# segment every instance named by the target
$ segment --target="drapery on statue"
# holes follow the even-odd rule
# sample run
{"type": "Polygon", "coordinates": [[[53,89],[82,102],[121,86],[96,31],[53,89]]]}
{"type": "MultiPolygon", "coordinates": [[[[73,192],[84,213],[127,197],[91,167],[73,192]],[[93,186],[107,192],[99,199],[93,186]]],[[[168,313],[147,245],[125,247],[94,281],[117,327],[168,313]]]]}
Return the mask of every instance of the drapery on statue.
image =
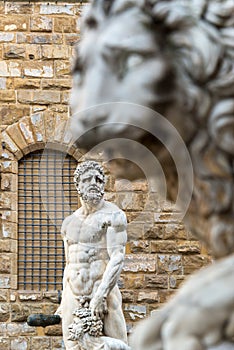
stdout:
{"type": "Polygon", "coordinates": [[[142,130],[135,132],[131,125],[136,120],[141,120],[143,125],[150,125],[151,121],[146,108],[144,113],[129,113],[130,109],[115,102],[127,102],[148,107],[162,114],[179,132],[185,143],[193,164],[194,174],[194,187],[192,199],[185,220],[191,231],[196,237],[204,241],[218,260],[209,267],[198,273],[183,286],[181,290],[160,313],[144,322],[138,330],[134,350],[202,350],[217,347],[224,350],[234,347],[232,341],[234,334],[234,145],[234,0],[95,0],[83,20],[83,38],[79,44],[74,69],[74,84],[71,101],[74,118],[74,125],[81,135],[90,130],[79,142],[82,146],[91,146],[111,137],[128,136],[149,147],[162,164],[168,179],[168,191],[173,200],[174,192],[174,185],[177,181],[175,166],[159,144],[142,130]],[[120,116],[126,123],[118,125],[120,116]],[[99,120],[104,126],[97,126],[99,120]],[[115,126],[109,122],[117,122],[115,126]]]}
{"type": "Polygon", "coordinates": [[[66,349],[79,350],[128,350],[127,341],[126,327],[122,309],[122,299],[117,283],[123,264],[127,237],[126,230],[127,223],[125,214],[114,204],[103,199],[105,182],[105,177],[103,169],[96,161],[86,161],[77,166],[74,175],[74,181],[79,194],[82,206],[71,215],[66,218],[62,225],[62,233],[64,242],[66,261],[63,280],[63,291],[61,304],[57,312],[62,318],[63,337],[66,349]]]}

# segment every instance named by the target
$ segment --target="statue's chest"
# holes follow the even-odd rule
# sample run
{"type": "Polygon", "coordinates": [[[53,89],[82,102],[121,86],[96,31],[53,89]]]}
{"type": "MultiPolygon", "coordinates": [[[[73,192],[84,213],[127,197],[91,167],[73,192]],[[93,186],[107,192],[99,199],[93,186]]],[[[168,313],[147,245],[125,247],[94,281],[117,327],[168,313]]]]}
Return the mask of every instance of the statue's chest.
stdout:
{"type": "Polygon", "coordinates": [[[81,243],[100,243],[105,241],[107,226],[108,228],[108,221],[106,215],[96,213],[92,214],[87,216],[88,217],[83,216],[75,217],[74,218],[68,227],[66,236],[69,242],[72,244],[80,242],[81,243]]]}

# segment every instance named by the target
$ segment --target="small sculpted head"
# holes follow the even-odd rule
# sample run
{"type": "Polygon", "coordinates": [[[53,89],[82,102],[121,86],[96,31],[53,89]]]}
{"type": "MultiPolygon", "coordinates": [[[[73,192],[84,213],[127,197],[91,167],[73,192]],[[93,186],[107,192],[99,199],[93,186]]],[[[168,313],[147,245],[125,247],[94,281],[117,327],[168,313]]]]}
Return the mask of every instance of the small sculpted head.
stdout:
{"type": "Polygon", "coordinates": [[[78,192],[83,201],[92,205],[92,204],[97,205],[103,197],[104,193],[105,181],[105,176],[104,171],[100,164],[94,161],[87,161],[78,165],[74,173],[74,182],[78,192]]]}

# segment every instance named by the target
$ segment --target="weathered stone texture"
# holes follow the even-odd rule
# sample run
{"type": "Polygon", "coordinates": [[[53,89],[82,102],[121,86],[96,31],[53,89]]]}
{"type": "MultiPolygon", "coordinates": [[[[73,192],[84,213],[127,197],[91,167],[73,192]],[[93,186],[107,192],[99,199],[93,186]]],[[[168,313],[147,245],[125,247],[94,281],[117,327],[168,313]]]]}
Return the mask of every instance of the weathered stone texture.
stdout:
{"type": "MultiPolygon", "coordinates": [[[[49,327],[45,329],[28,327],[26,321],[28,315],[34,313],[54,313],[58,307],[59,295],[58,291],[17,291],[17,160],[30,151],[41,148],[48,142],[52,142],[55,148],[61,143],[68,146],[73,142],[67,128],[70,114],[69,103],[69,94],[72,83],[71,74],[71,64],[75,44],[79,39],[79,17],[82,10],[88,4],[72,1],[42,2],[36,1],[0,1],[0,112],[3,147],[0,154],[2,171],[0,187],[1,205],[0,219],[1,223],[0,242],[0,350],[40,350],[62,349],[61,325],[49,327]]],[[[172,213],[172,204],[160,200],[156,192],[150,193],[146,181],[137,181],[115,180],[108,176],[106,199],[115,202],[126,211],[128,222],[128,243],[126,249],[126,258],[123,271],[118,282],[123,294],[123,306],[128,329],[132,328],[133,324],[161,306],[173,293],[186,278],[193,271],[209,263],[210,259],[205,249],[199,244],[172,213]]],[[[77,160],[83,156],[82,150],[73,148],[73,155],[77,160]]],[[[97,160],[97,154],[92,156],[97,160]]]]}

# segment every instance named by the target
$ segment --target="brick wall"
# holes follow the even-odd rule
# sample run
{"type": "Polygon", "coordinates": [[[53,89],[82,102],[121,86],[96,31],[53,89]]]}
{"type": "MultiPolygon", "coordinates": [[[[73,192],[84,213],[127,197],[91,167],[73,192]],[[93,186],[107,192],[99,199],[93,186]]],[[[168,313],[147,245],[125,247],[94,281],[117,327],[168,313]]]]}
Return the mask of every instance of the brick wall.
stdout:
{"type": "MultiPolygon", "coordinates": [[[[1,1],[0,6],[0,107],[2,140],[4,148],[1,152],[1,191],[0,270],[0,350],[62,349],[60,326],[47,327],[46,329],[29,327],[26,322],[27,316],[32,313],[53,313],[58,305],[59,296],[57,291],[53,292],[21,291],[17,290],[17,168],[18,160],[24,155],[36,149],[42,149],[49,143],[54,147],[70,153],[77,161],[82,154],[81,150],[77,150],[72,143],[70,135],[66,129],[70,114],[68,103],[69,90],[71,86],[70,65],[75,43],[79,38],[79,15],[85,4],[81,5],[73,1],[67,2],[5,2],[1,1]]],[[[146,181],[126,182],[110,178],[107,190],[106,198],[117,203],[126,213],[129,222],[127,252],[124,269],[119,282],[123,297],[123,307],[129,329],[136,322],[164,303],[190,273],[208,263],[210,259],[204,247],[191,236],[184,226],[173,218],[171,204],[160,201],[156,193],[149,193],[146,181]]]]}

